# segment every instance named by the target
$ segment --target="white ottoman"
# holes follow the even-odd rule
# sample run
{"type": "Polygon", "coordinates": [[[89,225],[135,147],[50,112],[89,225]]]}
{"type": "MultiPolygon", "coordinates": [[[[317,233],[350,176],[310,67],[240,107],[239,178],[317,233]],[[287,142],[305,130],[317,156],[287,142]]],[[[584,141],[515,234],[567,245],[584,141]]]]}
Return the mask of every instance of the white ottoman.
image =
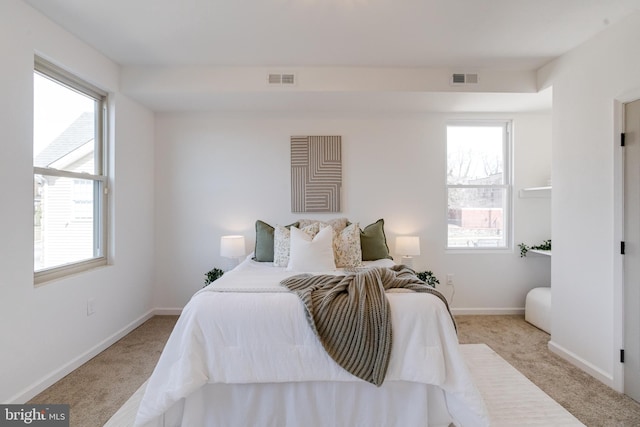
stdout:
{"type": "Polygon", "coordinates": [[[540,329],[550,334],[551,332],[551,315],[550,311],[551,305],[551,287],[541,287],[539,288],[535,288],[529,291],[526,297],[525,308],[525,320],[540,329]]]}

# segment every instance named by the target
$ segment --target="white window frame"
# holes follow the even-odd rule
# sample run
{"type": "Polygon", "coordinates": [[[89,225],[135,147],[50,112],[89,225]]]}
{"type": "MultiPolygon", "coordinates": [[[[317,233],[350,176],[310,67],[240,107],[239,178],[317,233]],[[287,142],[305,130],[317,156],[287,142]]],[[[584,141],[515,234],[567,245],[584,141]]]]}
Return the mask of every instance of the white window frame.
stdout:
{"type": "MultiPolygon", "coordinates": [[[[504,180],[503,184],[497,185],[481,185],[449,184],[445,176],[446,191],[445,192],[445,249],[447,253],[504,253],[513,251],[513,217],[514,213],[513,198],[513,123],[511,119],[477,119],[469,120],[454,119],[446,121],[446,127],[453,126],[464,127],[462,126],[477,127],[488,126],[492,127],[503,126],[503,168],[504,180]],[[448,213],[449,190],[453,188],[474,188],[505,189],[506,201],[504,202],[505,210],[503,214],[503,220],[504,246],[494,247],[471,246],[467,247],[449,246],[449,232],[448,213]]],[[[448,155],[448,139],[445,142],[445,156],[448,155]]],[[[448,158],[446,157],[444,162],[448,167],[448,158]]]]}
{"type": "Polygon", "coordinates": [[[36,175],[41,175],[74,179],[89,180],[95,182],[94,199],[94,249],[94,254],[92,258],[53,267],[36,270],[34,265],[34,285],[38,286],[50,281],[108,264],[107,254],[108,230],[108,178],[107,133],[108,94],[104,91],[39,56],[34,57],[34,72],[79,93],[94,99],[97,105],[95,116],[95,138],[94,155],[95,173],[82,173],[45,167],[34,167],[34,180],[36,175]]]}

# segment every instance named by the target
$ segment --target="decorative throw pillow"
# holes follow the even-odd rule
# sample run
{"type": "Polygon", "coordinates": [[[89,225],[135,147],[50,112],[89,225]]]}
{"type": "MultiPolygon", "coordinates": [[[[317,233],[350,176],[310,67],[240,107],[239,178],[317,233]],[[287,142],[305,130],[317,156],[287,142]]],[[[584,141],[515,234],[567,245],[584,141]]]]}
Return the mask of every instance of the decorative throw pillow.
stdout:
{"type": "Polygon", "coordinates": [[[384,231],[384,219],[379,219],[378,221],[365,227],[360,234],[362,257],[362,261],[372,261],[385,258],[392,259],[389,253],[389,249],[387,245],[386,238],[384,231]]]}
{"type": "Polygon", "coordinates": [[[324,220],[306,219],[302,219],[298,220],[299,225],[297,227],[301,229],[307,226],[318,222],[322,225],[330,225],[334,230],[334,232],[339,232],[343,230],[348,224],[348,218],[336,218],[334,219],[324,220]]]}
{"type": "Polygon", "coordinates": [[[335,270],[336,268],[333,249],[333,229],[329,226],[323,228],[313,237],[306,233],[294,227],[290,229],[290,256],[287,271],[293,271],[320,272],[335,270]]]}
{"type": "MultiPolygon", "coordinates": [[[[287,267],[289,262],[290,250],[290,228],[298,228],[293,226],[289,228],[277,225],[276,225],[274,233],[274,242],[273,253],[274,251],[273,261],[274,265],[280,267],[287,267]]],[[[312,238],[317,234],[320,228],[319,223],[315,223],[298,230],[308,235],[312,238]]]]}
{"type": "MultiPolygon", "coordinates": [[[[255,225],[256,231],[256,236],[254,254],[254,260],[260,262],[274,262],[274,227],[260,220],[257,220],[255,225]]],[[[288,228],[292,226],[298,227],[298,223],[296,222],[286,226],[288,228]]]]}
{"type": "Polygon", "coordinates": [[[357,267],[361,265],[362,259],[362,254],[360,238],[360,231],[358,223],[352,223],[340,232],[334,231],[334,253],[336,266],[339,268],[350,267],[357,267]]]}

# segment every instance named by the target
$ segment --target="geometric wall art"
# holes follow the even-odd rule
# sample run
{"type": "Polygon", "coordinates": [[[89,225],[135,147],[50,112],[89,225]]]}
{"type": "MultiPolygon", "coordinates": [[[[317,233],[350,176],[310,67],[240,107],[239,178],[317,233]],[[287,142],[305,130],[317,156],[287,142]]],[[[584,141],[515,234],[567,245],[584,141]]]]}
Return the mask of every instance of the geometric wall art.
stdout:
{"type": "Polygon", "coordinates": [[[341,153],[341,136],[291,136],[291,212],[340,212],[341,203],[342,168],[341,153]]]}

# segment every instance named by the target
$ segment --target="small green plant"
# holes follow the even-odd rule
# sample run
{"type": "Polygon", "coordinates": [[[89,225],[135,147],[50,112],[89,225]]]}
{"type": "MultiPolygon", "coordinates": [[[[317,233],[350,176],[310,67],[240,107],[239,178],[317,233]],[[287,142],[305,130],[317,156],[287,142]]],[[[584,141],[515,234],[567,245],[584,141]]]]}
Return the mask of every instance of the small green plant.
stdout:
{"type": "Polygon", "coordinates": [[[219,278],[224,274],[224,271],[218,268],[214,268],[206,273],[205,274],[205,286],[208,285],[219,278]]]}
{"type": "Polygon", "coordinates": [[[416,275],[417,277],[428,285],[434,288],[437,286],[435,285],[440,283],[436,276],[431,272],[433,271],[424,271],[420,272],[417,272],[416,275]]]}
{"type": "Polygon", "coordinates": [[[536,246],[532,246],[530,247],[523,243],[521,243],[518,245],[520,249],[520,254],[521,258],[526,256],[528,251],[531,250],[551,250],[551,240],[546,240],[541,244],[536,246]]]}

